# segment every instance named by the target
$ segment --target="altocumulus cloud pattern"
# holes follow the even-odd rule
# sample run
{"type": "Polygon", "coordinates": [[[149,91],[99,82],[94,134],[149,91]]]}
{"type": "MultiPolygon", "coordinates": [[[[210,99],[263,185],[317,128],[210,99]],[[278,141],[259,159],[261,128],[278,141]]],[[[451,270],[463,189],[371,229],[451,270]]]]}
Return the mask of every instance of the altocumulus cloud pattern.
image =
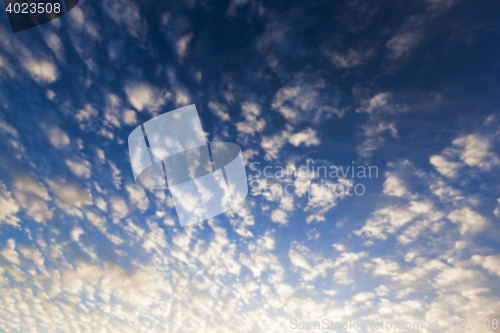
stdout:
{"type": "Polygon", "coordinates": [[[136,183],[142,187],[154,190],[166,189],[166,183],[168,183],[181,226],[184,226],[203,221],[225,212],[242,202],[248,194],[248,188],[244,164],[240,149],[236,144],[224,142],[214,142],[207,145],[195,105],[190,105],[161,115],[150,120],[133,130],[128,139],[130,159],[136,183]]]}

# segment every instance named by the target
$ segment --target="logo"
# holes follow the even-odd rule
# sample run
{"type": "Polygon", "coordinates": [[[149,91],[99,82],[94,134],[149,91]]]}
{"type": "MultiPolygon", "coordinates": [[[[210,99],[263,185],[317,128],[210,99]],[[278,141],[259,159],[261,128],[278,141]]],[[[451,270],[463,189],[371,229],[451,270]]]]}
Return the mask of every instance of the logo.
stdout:
{"type": "Polygon", "coordinates": [[[13,33],[15,33],[35,27],[55,19],[65,14],[75,7],[78,4],[79,0],[4,0],[6,10],[13,33]]]}
{"type": "Polygon", "coordinates": [[[177,214],[182,227],[209,219],[225,212],[240,204],[246,197],[248,193],[247,178],[243,159],[240,148],[236,144],[225,142],[215,142],[207,143],[195,105],[190,105],[158,116],[146,122],[132,131],[128,139],[130,159],[136,184],[148,189],[166,189],[167,182],[172,196],[177,214]]]}

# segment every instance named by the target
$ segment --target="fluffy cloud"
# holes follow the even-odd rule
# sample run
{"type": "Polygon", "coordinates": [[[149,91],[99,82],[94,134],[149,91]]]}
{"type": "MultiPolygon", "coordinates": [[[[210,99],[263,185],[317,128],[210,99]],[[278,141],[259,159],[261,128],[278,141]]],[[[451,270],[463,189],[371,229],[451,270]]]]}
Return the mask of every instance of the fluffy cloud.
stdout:
{"type": "Polygon", "coordinates": [[[37,222],[43,222],[52,218],[53,214],[53,210],[49,208],[48,203],[51,199],[46,187],[40,182],[39,182],[29,175],[22,175],[15,178],[13,185],[14,189],[13,192],[17,202],[21,207],[25,209],[27,214],[33,218],[37,222]]]}
{"type": "Polygon", "coordinates": [[[125,187],[129,195],[129,200],[137,206],[141,211],[145,211],[148,207],[149,205],[149,201],[146,196],[144,189],[135,185],[129,184],[128,183],[125,187]]]}
{"type": "Polygon", "coordinates": [[[339,117],[343,116],[345,112],[331,105],[336,105],[335,96],[331,96],[331,92],[326,92],[326,86],[322,81],[314,85],[303,83],[293,86],[287,86],[280,89],[276,94],[272,103],[272,108],[276,110],[284,116],[288,120],[293,123],[300,121],[312,121],[316,123],[320,121],[335,115],[339,117]]]}
{"type": "Polygon", "coordinates": [[[490,141],[482,136],[475,134],[471,134],[467,136],[457,138],[452,142],[453,146],[443,151],[442,155],[433,155],[430,160],[431,164],[435,166],[438,171],[445,176],[452,178],[457,177],[460,169],[467,165],[467,166],[479,168],[480,170],[487,171],[500,164],[500,160],[496,153],[493,153],[490,141]]]}
{"type": "Polygon", "coordinates": [[[397,35],[388,41],[385,45],[389,52],[389,57],[395,59],[400,58],[404,56],[408,56],[418,42],[421,38],[420,34],[416,32],[406,32],[397,35]]]}
{"type": "Polygon", "coordinates": [[[42,128],[47,136],[52,145],[57,148],[63,148],[69,145],[70,144],[70,140],[66,132],[62,130],[58,127],[54,125],[43,125],[42,128]]]}
{"type": "Polygon", "coordinates": [[[17,225],[20,220],[16,215],[19,210],[19,207],[6,187],[4,183],[0,181],[0,223],[6,223],[12,225],[17,225]]]}
{"type": "Polygon", "coordinates": [[[438,171],[440,173],[445,176],[454,178],[458,176],[458,172],[462,166],[462,164],[461,163],[451,162],[447,160],[442,156],[438,155],[435,155],[430,158],[430,162],[438,171]]]}
{"type": "Polygon", "coordinates": [[[158,111],[165,102],[164,95],[160,90],[144,82],[129,82],[125,87],[125,92],[127,96],[129,102],[136,110],[141,111],[144,109],[146,109],[151,112],[158,111]]]}
{"type": "Polygon", "coordinates": [[[409,194],[408,190],[405,187],[403,182],[398,177],[398,176],[392,173],[386,173],[386,179],[383,185],[383,193],[392,196],[401,197],[405,196],[409,194]]]}
{"type": "Polygon", "coordinates": [[[484,229],[490,224],[489,221],[480,214],[472,210],[468,207],[463,207],[465,208],[454,210],[448,215],[448,219],[454,223],[458,224],[461,228],[459,230],[462,235],[472,235],[478,233],[484,229]]]}
{"type": "Polygon", "coordinates": [[[68,159],[64,161],[73,174],[75,174],[77,177],[90,178],[91,174],[91,166],[89,162],[85,160],[81,159],[74,160],[68,159]]]}
{"type": "Polygon", "coordinates": [[[474,166],[484,170],[490,170],[494,166],[500,164],[500,160],[496,154],[490,151],[490,143],[487,139],[474,134],[472,134],[465,137],[458,138],[453,141],[453,145],[460,147],[463,149],[460,154],[460,159],[466,164],[470,166],[474,166]]]}
{"type": "Polygon", "coordinates": [[[23,66],[34,80],[39,83],[52,83],[57,79],[58,75],[57,69],[54,63],[46,60],[37,60],[33,58],[23,60],[23,66]]]}
{"type": "Polygon", "coordinates": [[[236,123],[236,127],[238,131],[238,135],[243,136],[247,135],[252,136],[257,133],[262,132],[266,123],[262,117],[260,108],[257,104],[249,102],[244,102],[241,106],[243,116],[245,119],[245,121],[236,123]]]}

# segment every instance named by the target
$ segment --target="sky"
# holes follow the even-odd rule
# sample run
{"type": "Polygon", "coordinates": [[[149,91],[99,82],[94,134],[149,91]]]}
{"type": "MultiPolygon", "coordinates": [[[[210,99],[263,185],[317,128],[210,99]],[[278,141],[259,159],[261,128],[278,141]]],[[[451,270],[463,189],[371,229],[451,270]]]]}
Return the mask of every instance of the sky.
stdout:
{"type": "MultiPolygon", "coordinates": [[[[422,329],[397,329],[403,332],[445,332],[444,323],[455,319],[500,319],[500,126],[500,2],[495,0],[297,1],[230,0],[226,1],[186,0],[182,1],[82,0],[72,11],[46,24],[13,34],[5,11],[0,16],[0,332],[304,332],[290,323],[323,321],[344,322],[357,319],[390,322],[423,322],[422,329]],[[126,142],[131,131],[153,117],[195,103],[207,141],[238,143],[245,160],[249,194],[245,201],[223,215],[181,228],[169,190],[147,190],[135,185],[126,142]],[[429,330],[428,322],[440,321],[438,330],[429,330]],[[287,177],[279,173],[281,167],[292,171],[287,177]],[[357,172],[371,167],[371,176],[357,172]],[[352,190],[333,193],[329,188],[352,190]]],[[[349,330],[322,327],[314,332],[345,332],[349,330]]]]}

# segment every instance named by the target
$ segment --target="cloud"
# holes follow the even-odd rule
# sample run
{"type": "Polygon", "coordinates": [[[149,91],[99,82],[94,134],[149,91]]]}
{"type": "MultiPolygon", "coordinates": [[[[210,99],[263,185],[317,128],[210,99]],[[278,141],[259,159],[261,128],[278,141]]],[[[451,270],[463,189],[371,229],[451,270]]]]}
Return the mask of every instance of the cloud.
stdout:
{"type": "Polygon", "coordinates": [[[74,227],[70,234],[70,238],[75,242],[77,242],[79,241],[79,237],[83,234],[84,234],[84,230],[83,229],[79,227],[74,227]]]}
{"type": "Polygon", "coordinates": [[[370,114],[375,112],[380,113],[394,113],[395,109],[390,102],[392,101],[392,94],[388,93],[379,93],[368,100],[364,100],[361,107],[357,109],[357,112],[365,112],[370,114]]]}
{"type": "Polygon", "coordinates": [[[328,270],[334,267],[334,263],[330,259],[325,259],[318,255],[313,253],[309,248],[296,242],[292,242],[288,255],[293,266],[292,266],[295,272],[300,272],[301,276],[301,280],[307,281],[311,281],[315,280],[318,276],[325,277],[328,270]]]}
{"type": "Polygon", "coordinates": [[[22,175],[16,177],[13,183],[14,188],[13,192],[17,202],[21,207],[25,209],[27,214],[33,218],[37,222],[42,222],[49,220],[53,217],[53,210],[49,208],[47,203],[52,200],[45,186],[41,183],[35,180],[32,176],[26,175],[22,175]]]}
{"type": "Polygon", "coordinates": [[[398,177],[397,175],[389,172],[387,172],[386,175],[386,179],[383,185],[383,193],[392,196],[401,197],[409,195],[408,191],[405,187],[402,181],[398,177]]]}
{"type": "Polygon", "coordinates": [[[61,40],[58,35],[52,32],[46,32],[43,36],[44,40],[48,47],[49,47],[59,60],[63,60],[63,55],[64,49],[61,40]]]}
{"type": "Polygon", "coordinates": [[[228,113],[228,108],[224,105],[220,103],[213,101],[209,101],[208,106],[211,111],[219,118],[223,121],[229,121],[230,117],[228,113]]]}
{"type": "Polygon", "coordinates": [[[462,168],[462,164],[461,163],[451,162],[447,160],[442,156],[438,155],[435,155],[430,158],[430,163],[436,168],[438,172],[447,177],[454,178],[458,176],[458,171],[462,168]]]}
{"type": "Polygon", "coordinates": [[[41,127],[47,136],[52,145],[58,149],[63,148],[69,145],[70,144],[70,140],[66,132],[62,130],[58,127],[54,125],[42,125],[41,127]]]}
{"type": "Polygon", "coordinates": [[[361,126],[365,138],[362,144],[357,147],[357,151],[361,156],[368,157],[372,155],[374,151],[378,149],[385,143],[385,139],[382,135],[386,132],[389,132],[393,138],[398,138],[398,133],[394,123],[388,123],[384,121],[371,120],[366,124],[361,126]]]}
{"type": "Polygon", "coordinates": [[[178,55],[180,59],[184,59],[186,56],[188,51],[188,47],[190,43],[194,36],[192,33],[188,33],[180,38],[179,39],[176,43],[176,50],[178,55]]]}
{"type": "Polygon", "coordinates": [[[435,166],[438,171],[445,176],[452,178],[456,178],[459,174],[460,169],[461,169],[467,165],[471,167],[476,167],[484,171],[490,170],[494,167],[500,165],[500,160],[496,153],[491,150],[491,144],[489,140],[477,134],[470,134],[470,135],[457,138],[452,143],[452,147],[445,149],[441,155],[435,155],[430,158],[431,164],[435,166]]]}
{"type": "Polygon", "coordinates": [[[266,153],[265,158],[267,160],[272,160],[277,158],[280,151],[282,147],[285,143],[289,135],[288,131],[283,131],[282,133],[271,136],[263,136],[261,143],[261,147],[263,148],[266,153]]]}
{"type": "Polygon", "coordinates": [[[410,55],[410,53],[418,42],[420,41],[421,37],[418,32],[405,32],[395,36],[386,43],[385,45],[389,52],[389,58],[395,59],[410,55]]]}
{"type": "MultiPolygon", "coordinates": [[[[379,209],[377,209],[367,221],[365,225],[359,230],[354,231],[355,234],[359,236],[364,235],[371,238],[376,238],[386,240],[389,234],[394,234],[417,217],[432,222],[429,226],[433,223],[439,222],[444,215],[437,210],[432,203],[427,201],[416,201],[414,200],[402,207],[390,206],[379,209]]],[[[406,237],[398,238],[401,242],[406,243],[409,241],[407,234],[406,237]]]]}
{"type": "Polygon", "coordinates": [[[265,120],[262,118],[261,113],[260,107],[256,104],[251,102],[245,102],[241,104],[242,114],[246,121],[236,123],[236,127],[238,131],[238,136],[252,136],[258,133],[262,132],[266,124],[265,120]]]}
{"type": "Polygon", "coordinates": [[[129,102],[136,110],[141,111],[146,108],[150,112],[154,112],[159,110],[163,105],[165,103],[164,94],[160,92],[160,90],[144,82],[129,82],[125,87],[125,92],[127,96],[129,102]]]}
{"type": "Polygon", "coordinates": [[[77,183],[73,183],[63,179],[46,179],[45,181],[49,186],[51,191],[56,197],[55,204],[69,215],[77,216],[83,219],[83,213],[78,209],[84,206],[92,204],[92,196],[90,191],[82,189],[77,183]]]}
{"type": "Polygon", "coordinates": [[[33,58],[29,58],[22,61],[22,63],[24,68],[36,82],[41,83],[51,83],[56,80],[58,76],[58,72],[55,64],[47,60],[38,60],[33,58]]]}
{"type": "Polygon", "coordinates": [[[483,256],[479,255],[475,255],[471,258],[473,262],[473,263],[482,265],[485,269],[489,271],[490,273],[495,274],[500,277],[500,255],[483,256]]]}
{"type": "Polygon", "coordinates": [[[124,110],[123,115],[123,122],[127,124],[128,125],[133,125],[137,123],[137,121],[136,112],[133,110],[124,110]]]}
{"type": "Polygon", "coordinates": [[[133,203],[143,212],[147,209],[149,205],[149,201],[146,196],[144,189],[134,184],[135,185],[129,184],[128,183],[125,187],[129,195],[129,200],[133,203]]]}
{"type": "Polygon", "coordinates": [[[81,159],[75,160],[67,159],[66,158],[65,163],[74,175],[78,176],[76,177],[90,178],[91,174],[92,174],[91,170],[91,166],[89,162],[85,160],[81,159]]]}
{"type": "Polygon", "coordinates": [[[475,134],[472,134],[465,137],[461,137],[454,140],[453,145],[463,148],[459,158],[466,164],[470,166],[474,166],[479,168],[483,170],[490,170],[492,167],[500,164],[500,160],[496,154],[490,151],[490,143],[487,139],[475,134]]]}
{"type": "Polygon", "coordinates": [[[277,158],[280,151],[287,141],[291,144],[295,146],[299,146],[304,145],[308,147],[311,146],[320,144],[320,141],[317,137],[317,133],[315,129],[308,128],[300,132],[293,134],[286,130],[272,136],[263,136],[261,143],[261,148],[266,152],[265,159],[268,160],[272,160],[277,158]]]}
{"type": "Polygon", "coordinates": [[[127,205],[124,199],[120,197],[113,197],[111,200],[111,206],[115,220],[123,218],[128,215],[129,210],[128,209],[127,205]]]}
{"type": "Polygon", "coordinates": [[[111,18],[116,24],[124,26],[132,36],[138,38],[143,39],[147,31],[146,24],[141,17],[141,7],[135,3],[131,1],[127,0],[117,0],[115,1],[105,0],[101,3],[105,11],[111,18]]]}
{"type": "Polygon", "coordinates": [[[334,115],[341,117],[345,114],[345,110],[340,110],[334,106],[337,105],[336,94],[332,94],[323,81],[319,81],[314,84],[302,82],[296,85],[286,86],[280,89],[275,95],[271,106],[280,113],[286,119],[293,123],[304,121],[318,123],[322,120],[327,119],[334,115]]]}
{"type": "Polygon", "coordinates": [[[286,212],[280,209],[275,209],[271,214],[271,220],[274,222],[282,224],[286,224],[290,221],[288,221],[288,216],[286,212]]]}
{"type": "Polygon", "coordinates": [[[19,206],[13,198],[11,194],[6,187],[4,183],[0,180],[0,224],[5,223],[16,226],[20,220],[16,215],[19,210],[19,206]]]}
{"type": "Polygon", "coordinates": [[[3,257],[14,264],[19,265],[20,265],[20,261],[18,255],[19,254],[15,251],[16,243],[14,239],[8,239],[7,241],[7,245],[0,253],[3,257]]]}
{"type": "Polygon", "coordinates": [[[306,146],[318,145],[320,142],[318,138],[317,137],[317,132],[314,130],[310,128],[298,133],[290,135],[288,138],[288,140],[292,145],[297,146],[304,144],[306,146]]]}
{"type": "Polygon", "coordinates": [[[465,208],[454,210],[448,215],[448,219],[454,223],[459,224],[460,228],[459,230],[461,235],[472,235],[480,232],[490,225],[489,221],[480,214],[472,210],[468,207],[463,207],[465,208]]]}
{"type": "Polygon", "coordinates": [[[326,52],[330,60],[334,65],[340,68],[351,68],[362,64],[365,57],[362,53],[353,49],[350,49],[342,54],[338,52],[326,52]]]}
{"type": "MultiPolygon", "coordinates": [[[[325,222],[325,214],[336,206],[338,201],[345,195],[343,194],[340,196],[333,193],[339,193],[338,187],[343,186],[344,190],[342,191],[348,191],[344,188],[348,183],[340,179],[339,183],[334,183],[327,180],[325,181],[321,180],[321,183],[311,183],[307,188],[308,193],[307,194],[308,200],[307,204],[304,208],[304,212],[312,212],[306,219],[306,223],[312,223],[313,221],[320,222],[325,222]]],[[[303,189],[305,184],[300,184],[296,181],[296,191],[303,189]]]]}

